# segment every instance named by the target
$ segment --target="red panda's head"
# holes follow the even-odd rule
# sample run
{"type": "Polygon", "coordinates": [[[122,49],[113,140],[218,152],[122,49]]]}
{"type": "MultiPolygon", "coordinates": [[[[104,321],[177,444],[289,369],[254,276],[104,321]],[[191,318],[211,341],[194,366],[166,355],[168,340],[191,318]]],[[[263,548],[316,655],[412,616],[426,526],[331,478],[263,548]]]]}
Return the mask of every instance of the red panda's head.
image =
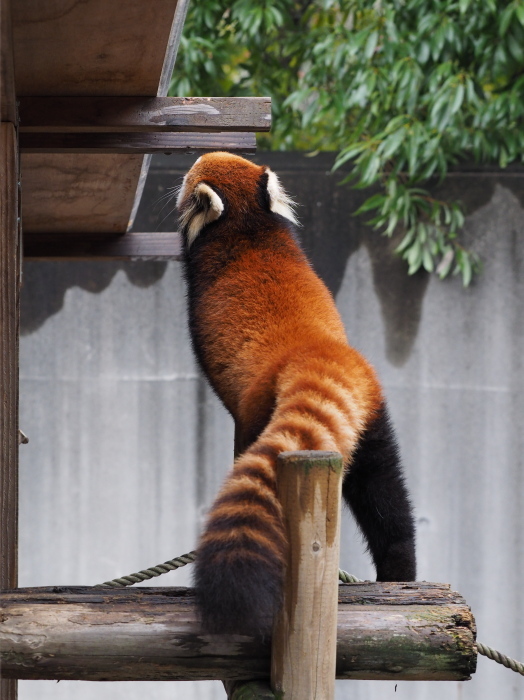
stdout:
{"type": "Polygon", "coordinates": [[[200,157],[185,176],[177,200],[177,207],[188,248],[205,226],[225,216],[241,212],[248,213],[258,207],[267,207],[268,211],[281,216],[296,224],[297,220],[293,210],[294,204],[281,185],[276,174],[266,166],[259,166],[241,157],[225,152],[213,152],[200,157]]]}

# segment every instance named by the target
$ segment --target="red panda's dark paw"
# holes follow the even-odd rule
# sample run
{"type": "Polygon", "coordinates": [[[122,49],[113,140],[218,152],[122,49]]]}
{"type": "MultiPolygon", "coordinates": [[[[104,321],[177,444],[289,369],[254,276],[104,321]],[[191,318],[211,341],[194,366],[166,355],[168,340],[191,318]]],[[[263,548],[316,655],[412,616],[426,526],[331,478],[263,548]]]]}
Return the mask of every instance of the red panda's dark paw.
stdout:
{"type": "Polygon", "coordinates": [[[416,580],[416,560],[414,539],[410,539],[399,541],[390,546],[386,554],[377,565],[377,581],[389,581],[393,582],[412,581],[416,580]]]}

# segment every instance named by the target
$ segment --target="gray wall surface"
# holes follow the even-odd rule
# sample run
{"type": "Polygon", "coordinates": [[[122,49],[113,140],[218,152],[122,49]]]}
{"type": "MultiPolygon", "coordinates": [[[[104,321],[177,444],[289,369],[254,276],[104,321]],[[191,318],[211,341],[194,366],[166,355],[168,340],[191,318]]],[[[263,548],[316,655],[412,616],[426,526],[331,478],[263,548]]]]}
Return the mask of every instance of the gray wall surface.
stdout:
{"type": "MultiPolygon", "coordinates": [[[[397,431],[416,511],[420,579],[448,582],[465,596],[476,616],[479,640],[517,658],[524,659],[522,582],[524,578],[524,404],[523,381],[524,333],[524,172],[456,171],[443,186],[447,196],[463,199],[469,211],[465,237],[484,258],[483,274],[465,291],[457,277],[443,283],[423,273],[407,278],[404,264],[391,254],[394,242],[378,237],[352,215],[364,195],[336,185],[341,175],[330,176],[331,155],[261,154],[256,160],[272,165],[300,205],[304,244],[318,270],[335,295],[351,342],[368,356],[381,376],[397,431]]],[[[31,441],[21,448],[20,586],[93,584],[160,562],[194,548],[202,519],[233,457],[233,424],[195,367],[186,328],[184,287],[180,263],[26,263],[24,271],[21,358],[21,426],[31,441]]],[[[476,675],[468,683],[338,681],[337,698],[419,700],[524,699],[524,678],[480,657],[476,675]]],[[[115,700],[148,697],[193,700],[217,700],[225,697],[220,683],[97,683],[33,681],[20,683],[20,700],[115,700]]],[[[174,230],[173,204],[160,199],[195,158],[156,158],[153,162],[135,230],[174,230]]],[[[349,514],[344,515],[341,566],[363,578],[373,578],[373,568],[349,514]]],[[[190,585],[189,567],[161,578],[161,585],[190,585]]]]}

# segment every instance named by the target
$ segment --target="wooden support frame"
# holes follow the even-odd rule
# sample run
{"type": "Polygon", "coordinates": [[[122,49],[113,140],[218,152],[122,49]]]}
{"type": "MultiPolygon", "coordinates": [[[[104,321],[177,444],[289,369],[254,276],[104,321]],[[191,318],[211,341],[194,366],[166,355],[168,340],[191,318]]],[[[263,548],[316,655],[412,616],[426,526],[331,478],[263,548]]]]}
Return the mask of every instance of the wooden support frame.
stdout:
{"type": "MultiPolygon", "coordinates": [[[[267,679],[270,671],[270,639],[204,634],[200,628],[192,589],[182,588],[157,588],[105,589],[56,587],[7,591],[0,594],[0,661],[5,678],[91,680],[142,680],[267,679]]],[[[476,658],[474,619],[469,608],[461,596],[451,591],[448,584],[422,583],[388,583],[343,584],[338,587],[337,678],[353,679],[410,680],[467,680],[475,670],[476,658]]]]}
{"type": "Polygon", "coordinates": [[[181,133],[20,133],[20,152],[25,153],[46,153],[127,154],[150,154],[159,153],[170,154],[177,152],[198,154],[218,150],[223,150],[248,155],[256,153],[256,138],[254,133],[246,132],[203,133],[197,132],[181,133]]]}
{"type": "MultiPolygon", "coordinates": [[[[18,418],[19,322],[20,250],[18,159],[15,125],[9,122],[2,122],[0,126],[0,587],[7,589],[16,588],[18,580],[18,451],[19,444],[18,418]]],[[[0,683],[0,700],[15,700],[17,694],[16,681],[6,680],[3,671],[0,683]]]]}
{"type": "Polygon", "coordinates": [[[73,233],[57,234],[25,233],[24,238],[24,260],[71,261],[102,260],[121,260],[125,261],[148,260],[166,261],[171,260],[180,260],[182,256],[182,245],[180,233],[175,232],[132,232],[124,234],[104,233],[99,234],[87,233],[73,233]]]}
{"type": "Polygon", "coordinates": [[[214,98],[186,97],[35,97],[21,96],[20,101],[20,129],[21,133],[138,132],[150,133],[179,131],[184,132],[265,132],[271,129],[271,98],[265,97],[214,98]]]}

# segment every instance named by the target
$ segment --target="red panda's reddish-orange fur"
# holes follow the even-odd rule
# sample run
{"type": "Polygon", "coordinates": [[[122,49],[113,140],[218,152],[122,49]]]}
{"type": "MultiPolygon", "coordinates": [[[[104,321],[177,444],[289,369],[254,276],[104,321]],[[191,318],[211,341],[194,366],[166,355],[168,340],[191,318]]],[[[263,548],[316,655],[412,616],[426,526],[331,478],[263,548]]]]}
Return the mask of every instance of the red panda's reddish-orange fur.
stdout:
{"type": "Polygon", "coordinates": [[[343,453],[347,466],[343,492],[361,527],[382,580],[409,580],[415,577],[414,532],[411,510],[380,385],[372,368],[347,342],[344,327],[329,291],[313,271],[293,233],[291,204],[271,170],[230,154],[216,153],[201,157],[185,177],[178,201],[185,246],[185,269],[188,286],[190,328],[195,352],[212,386],[235,419],[237,448],[242,451],[213,505],[199,545],[195,581],[204,626],[212,632],[267,632],[279,603],[287,547],[280,504],[276,496],[275,465],[279,452],[297,450],[331,450],[343,453]]]}

